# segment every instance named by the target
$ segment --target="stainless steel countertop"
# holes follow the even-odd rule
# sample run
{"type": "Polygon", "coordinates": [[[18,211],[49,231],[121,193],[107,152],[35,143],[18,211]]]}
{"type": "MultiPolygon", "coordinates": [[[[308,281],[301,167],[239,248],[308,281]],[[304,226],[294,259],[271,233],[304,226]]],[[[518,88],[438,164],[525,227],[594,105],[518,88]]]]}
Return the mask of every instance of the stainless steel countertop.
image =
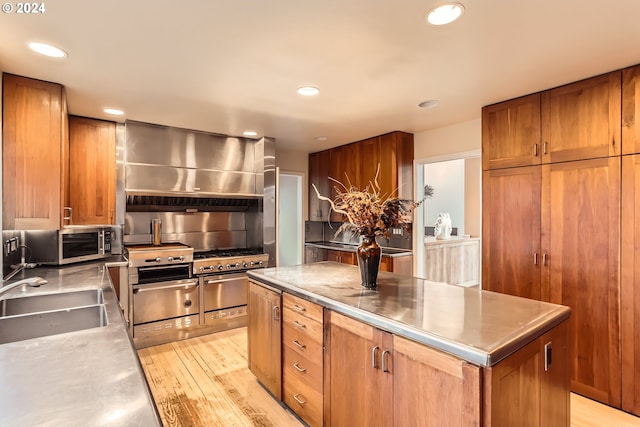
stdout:
{"type": "Polygon", "coordinates": [[[408,277],[380,271],[377,290],[369,290],[361,287],[358,267],[332,262],[321,262],[290,267],[280,267],[249,271],[248,275],[252,278],[380,328],[459,357],[469,362],[482,366],[492,366],[569,317],[571,312],[568,307],[491,292],[408,277]]]}
{"type": "MultiPolygon", "coordinates": [[[[341,243],[329,242],[305,242],[305,246],[322,248],[323,249],[338,250],[350,252],[356,252],[357,248],[356,244],[341,243]]],[[[404,249],[390,248],[382,247],[382,255],[390,257],[398,257],[411,256],[413,251],[408,249],[404,249]]]]}
{"type": "MultiPolygon", "coordinates": [[[[108,326],[0,345],[0,426],[161,426],[141,365],[128,334],[106,269],[103,261],[58,267],[41,267],[24,271],[10,281],[36,276],[44,277],[49,282],[39,288],[19,287],[3,295],[2,299],[18,296],[84,289],[102,288],[109,322],[108,326]]],[[[119,262],[115,257],[106,261],[119,262]]]]}

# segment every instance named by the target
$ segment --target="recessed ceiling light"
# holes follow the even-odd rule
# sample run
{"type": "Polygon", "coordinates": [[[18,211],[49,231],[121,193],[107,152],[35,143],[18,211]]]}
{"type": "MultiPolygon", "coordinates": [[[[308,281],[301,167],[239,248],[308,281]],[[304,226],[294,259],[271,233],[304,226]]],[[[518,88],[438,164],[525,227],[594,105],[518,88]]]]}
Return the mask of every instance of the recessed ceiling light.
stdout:
{"type": "Polygon", "coordinates": [[[459,3],[448,3],[440,6],[436,7],[428,12],[427,16],[427,20],[430,24],[435,25],[445,25],[450,23],[460,18],[464,12],[464,6],[459,3]]]}
{"type": "Polygon", "coordinates": [[[30,49],[40,54],[51,57],[56,58],[63,58],[67,56],[67,53],[63,50],[54,46],[48,44],[37,42],[30,42],[28,45],[30,49]]]}
{"type": "Polygon", "coordinates": [[[311,86],[302,86],[304,87],[300,87],[297,89],[297,93],[304,96],[313,96],[318,94],[319,93],[319,89],[315,87],[311,86]]]}
{"type": "Polygon", "coordinates": [[[257,136],[257,132],[253,131],[244,131],[243,134],[244,136],[251,137],[257,136]]]}
{"type": "Polygon", "coordinates": [[[124,115],[124,111],[118,109],[110,108],[105,108],[103,111],[108,114],[112,115],[116,115],[119,116],[124,115]]]}
{"type": "Polygon", "coordinates": [[[432,108],[439,104],[438,103],[438,102],[439,101],[431,99],[433,100],[427,100],[420,103],[417,105],[421,108],[432,108]]]}
{"type": "Polygon", "coordinates": [[[329,139],[325,136],[318,136],[314,138],[316,139],[314,140],[322,142],[322,141],[326,141],[329,139]]]}

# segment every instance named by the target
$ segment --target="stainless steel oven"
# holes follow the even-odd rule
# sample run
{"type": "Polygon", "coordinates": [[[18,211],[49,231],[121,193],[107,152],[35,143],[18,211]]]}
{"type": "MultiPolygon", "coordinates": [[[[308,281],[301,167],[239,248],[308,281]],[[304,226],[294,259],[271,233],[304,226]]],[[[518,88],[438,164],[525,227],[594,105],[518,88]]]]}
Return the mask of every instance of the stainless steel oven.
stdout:
{"type": "Polygon", "coordinates": [[[232,273],[200,277],[200,285],[203,290],[203,302],[204,306],[203,315],[204,319],[200,319],[207,325],[220,325],[224,324],[229,328],[244,326],[246,323],[246,311],[248,291],[248,279],[246,273],[232,273]]]}

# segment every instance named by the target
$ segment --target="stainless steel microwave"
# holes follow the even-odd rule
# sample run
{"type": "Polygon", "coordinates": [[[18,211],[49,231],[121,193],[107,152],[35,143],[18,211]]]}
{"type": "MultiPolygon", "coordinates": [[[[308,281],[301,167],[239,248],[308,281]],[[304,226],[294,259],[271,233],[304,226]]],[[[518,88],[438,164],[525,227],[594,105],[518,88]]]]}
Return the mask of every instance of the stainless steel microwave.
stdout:
{"type": "Polygon", "coordinates": [[[108,226],[67,226],[60,230],[35,230],[25,231],[25,247],[24,254],[25,262],[40,264],[48,264],[61,265],[105,258],[111,255],[112,229],[108,226]]]}

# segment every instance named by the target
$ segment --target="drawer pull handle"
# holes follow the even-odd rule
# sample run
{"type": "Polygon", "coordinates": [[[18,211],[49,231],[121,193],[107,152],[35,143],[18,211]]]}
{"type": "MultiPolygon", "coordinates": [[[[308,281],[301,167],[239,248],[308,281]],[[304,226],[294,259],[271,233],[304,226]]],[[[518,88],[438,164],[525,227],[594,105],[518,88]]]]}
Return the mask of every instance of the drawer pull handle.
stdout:
{"type": "Polygon", "coordinates": [[[298,305],[299,304],[294,304],[293,307],[293,309],[299,312],[303,312],[306,311],[306,308],[303,307],[298,305]]]}
{"type": "Polygon", "coordinates": [[[294,340],[293,342],[298,348],[302,349],[306,349],[306,345],[302,344],[297,340],[294,340]]]}
{"type": "Polygon", "coordinates": [[[300,367],[298,363],[296,361],[293,365],[295,369],[299,371],[300,372],[304,372],[302,373],[306,372],[306,368],[304,368],[300,367]]]}
{"type": "Polygon", "coordinates": [[[299,404],[303,405],[307,403],[307,401],[306,400],[302,400],[299,396],[300,396],[299,394],[295,394],[293,397],[299,404]]]}
{"type": "Polygon", "coordinates": [[[382,363],[382,371],[383,373],[387,373],[390,372],[387,365],[387,360],[386,355],[390,354],[391,352],[388,350],[384,350],[382,353],[381,357],[382,363]]]}
{"type": "Polygon", "coordinates": [[[304,324],[302,324],[296,320],[296,321],[293,322],[295,326],[297,326],[299,328],[306,328],[306,325],[304,324]]]}

